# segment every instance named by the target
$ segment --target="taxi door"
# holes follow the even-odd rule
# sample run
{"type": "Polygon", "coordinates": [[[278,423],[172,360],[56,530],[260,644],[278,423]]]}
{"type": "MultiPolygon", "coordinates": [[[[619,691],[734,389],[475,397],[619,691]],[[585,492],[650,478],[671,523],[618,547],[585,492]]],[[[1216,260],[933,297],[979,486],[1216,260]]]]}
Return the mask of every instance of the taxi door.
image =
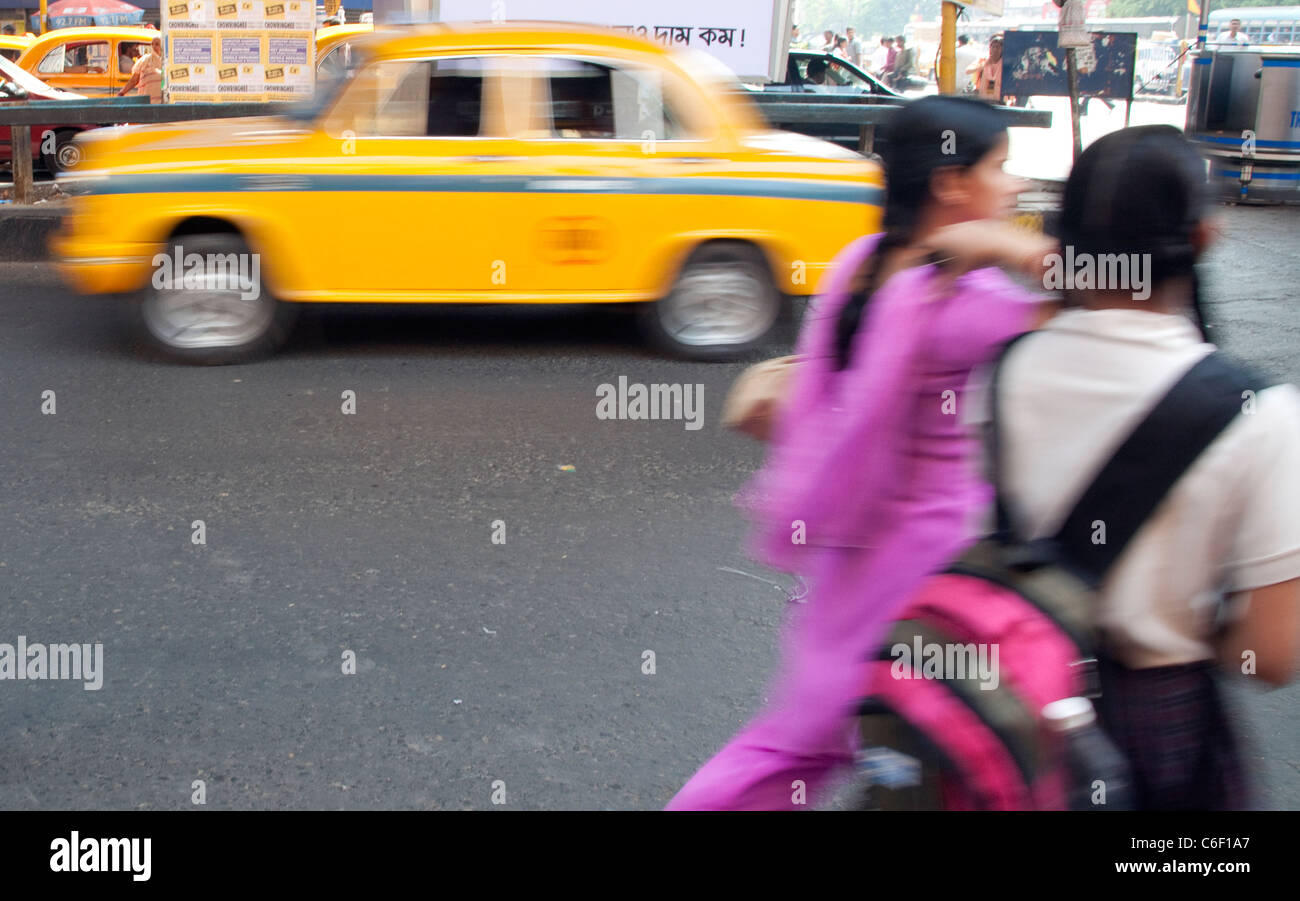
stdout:
{"type": "Polygon", "coordinates": [[[337,299],[408,301],[517,299],[513,296],[530,289],[525,272],[511,265],[520,257],[515,200],[523,186],[519,143],[504,137],[500,79],[493,57],[468,55],[376,62],[358,72],[324,122],[324,140],[338,148],[318,177],[317,208],[302,211],[318,252],[308,280],[337,299]]]}
{"type": "Polygon", "coordinates": [[[583,294],[590,301],[645,300],[652,283],[663,274],[650,271],[649,262],[672,236],[704,224],[714,199],[692,193],[719,164],[715,143],[681,121],[665,89],[667,72],[619,60],[548,55],[534,57],[528,142],[532,177],[522,225],[527,229],[539,280],[547,292],[583,294]]]}

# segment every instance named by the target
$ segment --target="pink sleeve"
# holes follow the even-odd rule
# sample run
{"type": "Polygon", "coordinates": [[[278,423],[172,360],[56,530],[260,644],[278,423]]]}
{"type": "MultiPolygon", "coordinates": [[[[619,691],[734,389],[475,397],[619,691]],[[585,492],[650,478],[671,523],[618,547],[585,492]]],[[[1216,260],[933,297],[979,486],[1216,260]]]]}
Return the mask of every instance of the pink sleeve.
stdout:
{"type": "Polygon", "coordinates": [[[1000,347],[1016,335],[1031,329],[1038,314],[1038,306],[1045,298],[1019,285],[997,267],[970,272],[958,279],[956,287],[969,295],[969,302],[962,304],[957,314],[958,318],[954,332],[962,335],[966,351],[975,363],[982,363],[992,358],[1000,347]]]}

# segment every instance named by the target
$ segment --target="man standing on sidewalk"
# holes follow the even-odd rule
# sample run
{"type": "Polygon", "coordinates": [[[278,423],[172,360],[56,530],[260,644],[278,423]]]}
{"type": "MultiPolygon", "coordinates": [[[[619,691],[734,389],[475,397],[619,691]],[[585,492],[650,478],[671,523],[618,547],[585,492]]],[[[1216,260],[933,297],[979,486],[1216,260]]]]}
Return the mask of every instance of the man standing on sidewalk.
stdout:
{"type": "Polygon", "coordinates": [[[162,85],[163,49],[161,36],[152,38],[150,52],[138,59],[133,67],[131,76],[127,83],[119,92],[119,96],[124,96],[134,88],[137,94],[150,96],[150,103],[160,103],[162,99],[162,85]]]}

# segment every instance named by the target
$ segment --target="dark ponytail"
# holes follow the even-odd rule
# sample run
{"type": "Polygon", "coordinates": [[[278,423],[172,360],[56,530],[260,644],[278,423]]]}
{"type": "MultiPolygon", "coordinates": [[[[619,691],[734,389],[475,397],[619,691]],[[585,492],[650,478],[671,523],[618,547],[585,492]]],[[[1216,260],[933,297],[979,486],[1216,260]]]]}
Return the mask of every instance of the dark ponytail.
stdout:
{"type": "Polygon", "coordinates": [[[1196,268],[1197,251],[1193,232],[1205,216],[1210,198],[1203,160],[1179,130],[1171,126],[1138,126],[1111,133],[1091,144],[1073,167],[1065,188],[1060,223],[1061,247],[1073,247],[1075,255],[1149,254],[1151,289],[1172,278],[1189,278],[1192,286],[1191,317],[1205,336],[1209,328],[1202,305],[1201,284],[1196,268]]]}
{"type": "Polygon", "coordinates": [[[945,167],[969,168],[985,157],[1007,133],[999,114],[987,103],[974,99],[946,96],[929,96],[908,103],[895,113],[883,133],[883,155],[887,185],[883,223],[884,233],[879,244],[854,275],[850,285],[851,298],[841,310],[836,327],[836,369],[844,369],[849,362],[853,340],[862,322],[868,302],[879,286],[878,275],[886,255],[913,242],[922,215],[932,201],[930,188],[933,171],[945,167]]]}

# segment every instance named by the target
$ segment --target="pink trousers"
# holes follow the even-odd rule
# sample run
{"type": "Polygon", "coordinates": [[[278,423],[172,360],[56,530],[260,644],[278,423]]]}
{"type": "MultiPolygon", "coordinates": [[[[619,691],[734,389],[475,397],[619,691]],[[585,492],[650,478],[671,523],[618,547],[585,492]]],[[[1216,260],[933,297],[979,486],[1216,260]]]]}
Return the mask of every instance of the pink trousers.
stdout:
{"type": "Polygon", "coordinates": [[[865,686],[864,659],[874,654],[893,614],[901,608],[927,575],[957,555],[965,543],[959,521],[922,517],[892,534],[881,547],[873,549],[836,549],[825,551],[810,571],[808,601],[795,605],[784,636],[782,665],[771,687],[769,706],[714,756],[686,784],[668,804],[669,810],[763,810],[808,809],[823,799],[856,757],[856,707],[865,686]]]}

